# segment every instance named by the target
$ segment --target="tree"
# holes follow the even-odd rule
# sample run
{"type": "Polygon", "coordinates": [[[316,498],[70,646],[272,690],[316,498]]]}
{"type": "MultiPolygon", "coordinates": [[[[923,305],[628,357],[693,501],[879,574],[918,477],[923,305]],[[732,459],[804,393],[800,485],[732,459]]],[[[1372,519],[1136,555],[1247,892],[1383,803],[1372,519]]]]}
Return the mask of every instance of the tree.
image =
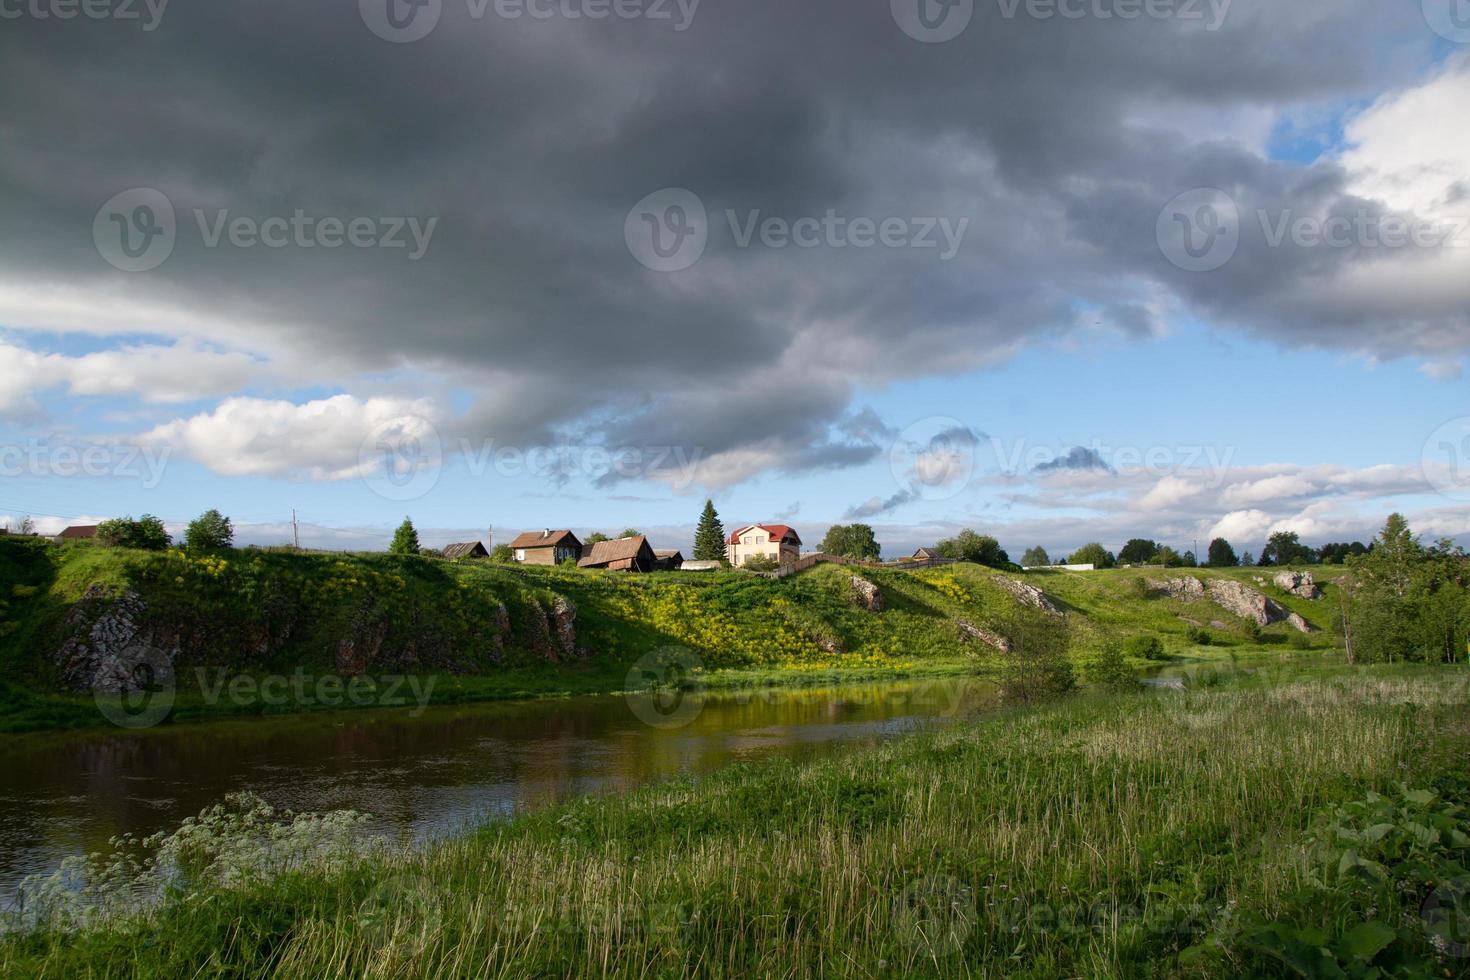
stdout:
{"type": "Polygon", "coordinates": [[[420,551],[419,539],[415,528],[410,518],[406,517],[395,531],[389,550],[390,554],[407,555],[418,555],[420,551]]]}
{"type": "Polygon", "coordinates": [[[1212,568],[1229,567],[1236,567],[1239,563],[1239,559],[1230,543],[1222,537],[1217,537],[1209,543],[1207,565],[1212,568]]]}
{"type": "Polygon", "coordinates": [[[1239,564],[1243,567],[1250,567],[1256,565],[1253,554],[1249,551],[1243,553],[1239,564]]]}
{"type": "Polygon", "coordinates": [[[583,543],[587,546],[610,540],[609,536],[601,532],[593,532],[587,536],[583,543]]]}
{"type": "Polygon", "coordinates": [[[1154,561],[1167,568],[1182,567],[1185,563],[1184,559],[1180,556],[1176,550],[1168,546],[1160,546],[1154,556],[1154,561]]]}
{"type": "Polygon", "coordinates": [[[824,553],[860,560],[875,559],[879,558],[882,548],[876,540],[872,527],[865,524],[852,524],[850,525],[835,525],[829,528],[819,548],[824,553]]]}
{"type": "Polygon", "coordinates": [[[514,561],[514,553],[509,544],[502,543],[494,546],[490,553],[490,561],[498,563],[510,563],[514,561]]]}
{"type": "Polygon", "coordinates": [[[1076,686],[1076,678],[1068,654],[1070,638],[1066,621],[1060,618],[1017,610],[1009,613],[999,625],[999,631],[1006,641],[1006,648],[1000,652],[1001,667],[999,681],[1002,697],[1009,702],[1029,702],[1068,693],[1076,686]]]}
{"type": "Polygon", "coordinates": [[[1191,568],[1198,567],[1198,560],[1194,550],[1187,550],[1182,557],[1182,566],[1191,568]]]}
{"type": "Polygon", "coordinates": [[[1027,549],[1024,553],[1022,559],[1021,564],[1026,567],[1034,567],[1047,566],[1051,564],[1051,560],[1043,546],[1038,545],[1027,549]]]}
{"type": "Polygon", "coordinates": [[[979,534],[967,528],[958,533],[954,538],[941,541],[936,545],[935,550],[940,556],[996,568],[1003,567],[1010,564],[1009,557],[993,536],[979,534]]]}
{"type": "Polygon", "coordinates": [[[1156,561],[1160,546],[1151,539],[1134,539],[1129,540],[1119,552],[1116,559],[1118,563],[1126,565],[1133,564],[1150,564],[1156,561]]]}
{"type": "Polygon", "coordinates": [[[1393,514],[1365,554],[1347,558],[1348,575],[1339,580],[1340,616],[1350,661],[1400,661],[1455,662],[1463,656],[1463,642],[1470,633],[1470,556],[1448,539],[1427,547],[1415,538],[1402,515],[1393,514]]]}
{"type": "Polygon", "coordinates": [[[28,514],[19,518],[7,522],[7,528],[10,533],[20,535],[31,535],[35,534],[35,524],[33,520],[28,514]]]}
{"type": "Polygon", "coordinates": [[[1100,568],[1112,568],[1116,563],[1115,556],[1106,550],[1102,544],[1093,542],[1083,546],[1069,556],[1067,563],[1077,565],[1090,564],[1100,568]]]}
{"type": "Polygon", "coordinates": [[[1262,551],[1259,562],[1263,566],[1283,566],[1295,564],[1310,564],[1315,561],[1316,552],[1301,543],[1296,532],[1278,531],[1270,535],[1266,546],[1262,551]]]}
{"type": "Polygon", "coordinates": [[[629,538],[642,536],[642,532],[633,528],[627,528],[621,533],[620,538],[629,538]]]}
{"type": "Polygon", "coordinates": [[[702,561],[724,561],[726,557],[725,544],[725,531],[711,500],[707,500],[696,528],[693,551],[693,560],[702,561]]]}
{"type": "Polygon", "coordinates": [[[186,547],[192,551],[224,550],[231,547],[233,543],[233,526],[231,520],[216,509],[210,509],[202,514],[187,526],[185,537],[186,547]]]}
{"type": "Polygon", "coordinates": [[[166,550],[173,541],[160,518],[145,513],[135,521],[131,516],[104,521],[98,525],[97,538],[103,545],[150,550],[166,550]]]}
{"type": "Polygon", "coordinates": [[[1361,542],[1350,543],[1330,543],[1322,546],[1318,551],[1318,559],[1322,564],[1333,565],[1341,565],[1350,557],[1355,557],[1367,554],[1369,549],[1361,542]]]}

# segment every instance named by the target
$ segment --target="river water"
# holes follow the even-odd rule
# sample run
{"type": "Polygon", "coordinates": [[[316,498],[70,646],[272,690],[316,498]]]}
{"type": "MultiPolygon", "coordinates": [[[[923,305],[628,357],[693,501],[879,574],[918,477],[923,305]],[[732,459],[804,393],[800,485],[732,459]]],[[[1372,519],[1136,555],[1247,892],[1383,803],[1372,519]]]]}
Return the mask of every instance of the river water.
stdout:
{"type": "Polygon", "coordinates": [[[662,778],[709,772],[732,762],[770,757],[813,758],[994,708],[998,696],[992,684],[958,678],[707,695],[671,708],[648,697],[598,696],[524,702],[305,714],[292,717],[67,734],[0,736],[0,904],[7,904],[23,876],[54,869],[66,855],[107,849],[110,836],[166,831],[232,792],[250,790],[278,806],[304,812],[348,808],[372,815],[374,832],[418,842],[583,794],[621,791],[662,778]]]}

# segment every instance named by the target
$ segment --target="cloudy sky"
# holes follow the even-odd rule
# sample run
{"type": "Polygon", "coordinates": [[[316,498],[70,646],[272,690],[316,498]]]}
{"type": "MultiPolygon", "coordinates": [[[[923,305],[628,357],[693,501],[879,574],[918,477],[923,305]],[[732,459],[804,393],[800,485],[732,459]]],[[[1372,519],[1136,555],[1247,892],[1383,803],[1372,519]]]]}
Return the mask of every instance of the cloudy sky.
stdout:
{"type": "Polygon", "coordinates": [[[0,0],[0,515],[34,514],[43,527],[144,511],[178,523],[213,505],[235,517],[242,541],[282,542],[296,508],[306,545],[379,548],[407,512],[431,544],[547,526],[649,532],[659,545],[684,546],[706,495],[728,523],[789,521],[813,544],[832,521],[867,520],[892,554],[973,525],[1015,550],[1150,536],[1184,547],[1222,533],[1244,551],[1285,527],[1313,542],[1367,537],[1396,508],[1428,535],[1470,536],[1470,413],[1463,370],[1470,338],[1470,13],[1462,0],[335,0],[319,3],[0,0]]]}

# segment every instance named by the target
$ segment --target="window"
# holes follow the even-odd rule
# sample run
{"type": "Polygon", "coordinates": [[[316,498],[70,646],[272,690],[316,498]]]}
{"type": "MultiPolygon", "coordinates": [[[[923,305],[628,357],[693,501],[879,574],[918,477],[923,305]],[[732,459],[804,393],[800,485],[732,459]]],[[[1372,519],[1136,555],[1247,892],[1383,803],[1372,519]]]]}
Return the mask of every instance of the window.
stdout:
{"type": "Polygon", "coordinates": [[[514,557],[518,561],[525,561],[525,549],[516,549],[514,557]]]}

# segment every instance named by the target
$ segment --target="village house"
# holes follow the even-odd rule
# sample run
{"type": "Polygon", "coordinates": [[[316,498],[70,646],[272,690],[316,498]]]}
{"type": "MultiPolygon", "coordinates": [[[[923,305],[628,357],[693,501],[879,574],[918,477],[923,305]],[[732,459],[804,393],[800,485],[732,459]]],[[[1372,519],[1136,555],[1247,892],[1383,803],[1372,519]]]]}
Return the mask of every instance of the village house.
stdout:
{"type": "Polygon", "coordinates": [[[934,549],[926,547],[920,547],[914,553],[909,560],[916,561],[930,561],[940,559],[942,556],[934,549]]]}
{"type": "Polygon", "coordinates": [[[645,536],[636,536],[596,542],[579,562],[579,567],[642,572],[654,571],[657,559],[645,536]]]}
{"type": "Polygon", "coordinates": [[[448,544],[442,550],[442,557],[446,559],[456,559],[460,558],[473,559],[484,559],[489,557],[489,553],[483,544],[479,541],[472,542],[448,544]]]}
{"type": "Polygon", "coordinates": [[[98,525],[86,525],[84,526],[70,526],[64,529],[55,539],[58,543],[70,540],[95,540],[97,533],[98,525]]]}
{"type": "Polygon", "coordinates": [[[558,530],[546,529],[540,532],[526,532],[515,538],[510,544],[515,562],[537,565],[555,565],[567,560],[580,560],[583,553],[583,545],[570,530],[558,530]]]}
{"type": "Polygon", "coordinates": [[[729,564],[734,567],[741,567],[750,556],[759,555],[767,557],[782,565],[793,563],[800,558],[801,540],[794,529],[786,525],[776,524],[766,525],[758,524],[740,528],[730,535],[726,544],[726,553],[729,564]]]}
{"type": "Polygon", "coordinates": [[[684,562],[684,558],[681,552],[677,550],[656,549],[654,553],[656,561],[654,569],[668,571],[679,570],[684,562]]]}

